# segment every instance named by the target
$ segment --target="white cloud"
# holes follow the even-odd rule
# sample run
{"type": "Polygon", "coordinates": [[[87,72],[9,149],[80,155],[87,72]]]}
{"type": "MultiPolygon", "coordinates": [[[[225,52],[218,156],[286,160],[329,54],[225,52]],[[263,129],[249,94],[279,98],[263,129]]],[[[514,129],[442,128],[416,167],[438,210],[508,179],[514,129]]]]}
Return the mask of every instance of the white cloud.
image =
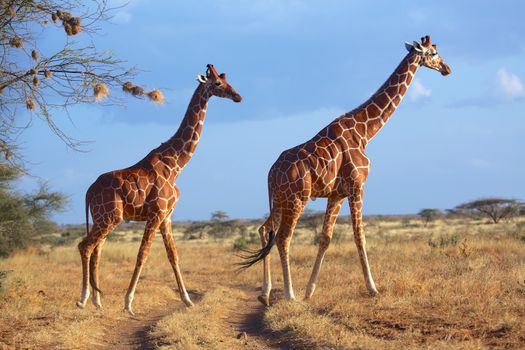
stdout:
{"type": "Polygon", "coordinates": [[[425,87],[419,79],[415,78],[411,85],[411,86],[409,90],[409,97],[410,101],[415,102],[422,99],[430,97],[432,92],[429,88],[425,87]]]}
{"type": "Polygon", "coordinates": [[[525,89],[522,82],[518,76],[514,74],[509,72],[504,68],[500,68],[497,72],[496,77],[493,88],[496,95],[497,96],[506,100],[510,101],[518,99],[525,97],[525,89]]]}

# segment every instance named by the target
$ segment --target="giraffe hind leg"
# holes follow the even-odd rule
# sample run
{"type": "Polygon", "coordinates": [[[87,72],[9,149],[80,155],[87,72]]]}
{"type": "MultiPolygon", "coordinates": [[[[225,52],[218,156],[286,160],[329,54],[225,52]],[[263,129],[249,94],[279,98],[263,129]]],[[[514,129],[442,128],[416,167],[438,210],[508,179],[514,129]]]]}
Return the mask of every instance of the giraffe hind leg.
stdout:
{"type": "MultiPolygon", "coordinates": [[[[258,299],[262,304],[266,306],[270,306],[270,294],[272,286],[270,266],[270,255],[268,254],[263,260],[263,283],[261,293],[258,297],[258,299]]],[[[272,215],[271,215],[259,229],[261,244],[263,248],[267,245],[269,237],[269,232],[271,229],[271,225],[272,215]]]]}
{"type": "Polygon", "coordinates": [[[285,298],[289,300],[294,300],[295,296],[292,284],[289,257],[289,249],[294,229],[307,201],[301,201],[297,198],[288,209],[282,211],[282,216],[278,231],[276,235],[276,242],[278,249],[282,266],[285,298]]]}
{"type": "Polygon", "coordinates": [[[102,239],[98,245],[94,249],[92,255],[90,259],[90,282],[92,289],[92,303],[98,308],[102,308],[101,299],[101,295],[102,293],[100,289],[99,278],[99,266],[101,250],[104,243],[106,239],[102,239]]]}
{"type": "Polygon", "coordinates": [[[90,275],[91,257],[94,250],[109,233],[113,228],[115,226],[102,226],[94,224],[89,233],[79,244],[78,247],[80,253],[82,264],[82,290],[80,300],[75,304],[80,308],[84,308],[90,295],[89,286],[90,275]]]}

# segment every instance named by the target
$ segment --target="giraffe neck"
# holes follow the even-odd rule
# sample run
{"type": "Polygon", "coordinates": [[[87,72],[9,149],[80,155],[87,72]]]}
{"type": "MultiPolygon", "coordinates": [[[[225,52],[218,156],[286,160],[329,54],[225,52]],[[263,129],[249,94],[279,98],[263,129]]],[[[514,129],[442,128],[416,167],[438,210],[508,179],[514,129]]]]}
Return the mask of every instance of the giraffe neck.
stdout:
{"type": "Polygon", "coordinates": [[[409,52],[403,59],[391,75],[377,91],[376,93],[350,114],[358,124],[361,123],[364,127],[365,131],[363,139],[365,145],[373,138],[387,121],[399,105],[413,79],[416,72],[420,65],[421,57],[413,52],[409,52]]]}
{"type": "Polygon", "coordinates": [[[208,101],[211,96],[210,92],[204,84],[199,84],[192,97],[189,104],[185,115],[176,133],[166,142],[160,146],[163,160],[170,165],[180,170],[187,164],[195,151],[200,138],[206,113],[208,101]]]}

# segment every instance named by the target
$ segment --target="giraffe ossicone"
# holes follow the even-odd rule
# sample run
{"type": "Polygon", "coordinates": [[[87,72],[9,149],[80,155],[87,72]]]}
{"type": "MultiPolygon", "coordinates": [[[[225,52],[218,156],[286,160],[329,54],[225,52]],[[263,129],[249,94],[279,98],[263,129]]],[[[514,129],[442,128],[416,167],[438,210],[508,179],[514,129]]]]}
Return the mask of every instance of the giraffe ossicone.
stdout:
{"type": "Polygon", "coordinates": [[[364,196],[364,187],[369,172],[370,162],[365,153],[366,145],[386,123],[401,101],[419,67],[424,66],[438,71],[443,75],[450,75],[451,69],[438,54],[436,46],[431,43],[429,36],[425,36],[418,42],[404,44],[409,52],[377,92],[357,108],[337,118],[308,141],[283,152],[272,166],[268,175],[268,184],[270,208],[270,215],[259,230],[262,248],[246,256],[241,265],[247,268],[262,260],[263,264],[263,278],[262,293],[258,298],[264,305],[269,305],[271,287],[270,258],[269,254],[273,244],[277,245],[283,270],[284,294],[287,299],[294,299],[289,260],[289,248],[294,229],[301,214],[308,201],[315,198],[328,198],[327,207],[324,219],[318,252],[306,290],[306,300],[312,296],[316,287],[322,263],[331,240],[335,222],[344,199],[349,201],[355,241],[367,289],[372,296],[378,293],[371,273],[365,246],[365,238],[362,219],[362,204],[364,196]]]}
{"type": "Polygon", "coordinates": [[[187,111],[176,133],[170,139],[151,151],[148,155],[131,167],[102,174],[89,188],[86,193],[86,225],[87,235],[78,245],[82,262],[82,295],[76,306],[84,308],[90,295],[89,284],[93,288],[92,301],[95,306],[101,307],[99,283],[99,265],[101,248],[110,232],[123,221],[145,221],[146,225],[132,278],[125,299],[125,310],[133,315],[132,304],[138,280],[156,232],[160,229],[167,254],[176,278],[181,299],[188,307],[193,305],[184,285],[179,266],[179,260],[172,234],[171,216],[181,193],[174,182],[194,153],[200,138],[205,117],[208,100],[213,96],[231,99],[237,103],[243,99],[228,82],[224,74],[219,75],[211,63],[207,68],[206,75],[202,76],[189,104],[187,111]],[[93,225],[89,230],[89,210],[93,220],[93,225]]]}

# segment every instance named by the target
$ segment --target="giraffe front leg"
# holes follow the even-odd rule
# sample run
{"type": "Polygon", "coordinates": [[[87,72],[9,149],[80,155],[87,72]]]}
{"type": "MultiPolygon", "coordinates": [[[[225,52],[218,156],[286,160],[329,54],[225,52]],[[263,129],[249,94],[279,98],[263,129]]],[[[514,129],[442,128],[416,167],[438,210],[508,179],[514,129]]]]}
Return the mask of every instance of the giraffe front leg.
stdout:
{"type": "Polygon", "coordinates": [[[180,270],[179,265],[179,260],[175,244],[172,233],[171,216],[171,212],[166,219],[161,224],[160,228],[164,243],[168,258],[173,269],[179,290],[180,295],[182,300],[188,308],[194,305],[190,298],[185,287],[180,270]]]}
{"type": "Polygon", "coordinates": [[[344,199],[336,198],[337,199],[328,198],[327,208],[324,219],[322,232],[320,237],[318,254],[313,268],[311,276],[306,289],[305,298],[307,299],[311,298],[315,290],[322,263],[332,237],[334,225],[344,199]]]}
{"type": "Polygon", "coordinates": [[[155,234],[158,229],[160,224],[160,219],[156,218],[147,222],[144,234],[141,243],[137,257],[136,264],[133,274],[132,278],[125,297],[125,309],[130,315],[134,316],[134,313],[132,309],[132,304],[136,288],[140,275],[143,265],[145,262],[155,234]]]}
{"type": "Polygon", "coordinates": [[[362,220],[362,204],[364,192],[364,183],[354,185],[352,193],[349,199],[354,234],[354,238],[363,272],[366,285],[368,290],[371,295],[377,295],[378,293],[374,282],[371,273],[365,247],[366,243],[362,220]]]}

